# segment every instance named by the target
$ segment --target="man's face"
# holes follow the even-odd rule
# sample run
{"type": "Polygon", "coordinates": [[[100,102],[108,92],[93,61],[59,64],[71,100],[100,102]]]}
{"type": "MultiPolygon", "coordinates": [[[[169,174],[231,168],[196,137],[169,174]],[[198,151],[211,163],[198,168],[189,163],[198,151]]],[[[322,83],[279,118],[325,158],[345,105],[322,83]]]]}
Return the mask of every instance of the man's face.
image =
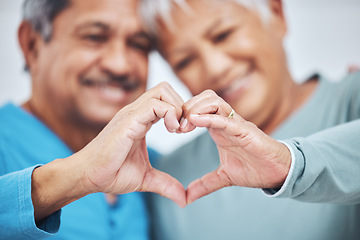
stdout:
{"type": "Polygon", "coordinates": [[[279,102],[282,89],[283,80],[287,72],[285,56],[282,45],[282,41],[286,30],[284,21],[278,16],[271,16],[267,23],[263,23],[259,14],[231,1],[187,0],[190,10],[184,11],[179,7],[175,7],[172,12],[174,30],[167,26],[164,22],[160,22],[159,41],[160,51],[172,67],[177,76],[183,81],[194,95],[198,94],[207,89],[212,89],[233,107],[235,111],[248,120],[252,121],[259,126],[265,122],[279,102]]]}
{"type": "Polygon", "coordinates": [[[52,109],[53,113],[62,116],[69,116],[80,123],[105,124],[110,120],[119,109],[132,102],[144,92],[146,87],[148,56],[150,45],[149,39],[143,30],[137,14],[137,0],[72,0],[70,6],[58,15],[53,22],[53,31],[51,40],[47,43],[41,42],[38,46],[38,51],[35,63],[30,64],[33,81],[33,98],[41,101],[52,109]]]}

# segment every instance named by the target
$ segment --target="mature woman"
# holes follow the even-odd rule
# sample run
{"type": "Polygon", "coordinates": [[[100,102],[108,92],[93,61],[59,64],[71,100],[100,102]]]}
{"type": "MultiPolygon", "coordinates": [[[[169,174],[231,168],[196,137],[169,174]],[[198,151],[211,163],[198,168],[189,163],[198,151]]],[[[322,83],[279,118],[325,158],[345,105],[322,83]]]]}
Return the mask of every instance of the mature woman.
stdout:
{"type": "Polygon", "coordinates": [[[162,197],[153,196],[152,203],[154,214],[154,235],[161,239],[360,239],[360,207],[360,191],[356,186],[359,179],[360,165],[357,158],[332,159],[320,158],[323,149],[332,154],[351,149],[358,151],[350,138],[342,137],[342,147],[327,143],[327,136],[337,136],[344,128],[336,128],[329,134],[317,135],[311,139],[320,146],[316,149],[303,138],[285,142],[297,160],[291,161],[286,147],[275,140],[295,137],[304,137],[321,130],[360,118],[360,74],[354,74],[346,77],[339,83],[330,83],[323,76],[315,75],[302,84],[295,84],[287,66],[283,40],[286,33],[286,25],[281,0],[142,0],[142,14],[149,29],[154,34],[158,50],[171,66],[177,75],[196,97],[185,104],[181,128],[183,132],[190,131],[196,126],[207,127],[210,134],[203,135],[166,157],[158,167],[180,180],[188,189],[188,202],[192,202],[202,196],[226,186],[244,186],[253,188],[226,188],[209,195],[182,209],[162,197]],[[272,155],[257,151],[259,145],[264,149],[278,149],[272,155]]]}

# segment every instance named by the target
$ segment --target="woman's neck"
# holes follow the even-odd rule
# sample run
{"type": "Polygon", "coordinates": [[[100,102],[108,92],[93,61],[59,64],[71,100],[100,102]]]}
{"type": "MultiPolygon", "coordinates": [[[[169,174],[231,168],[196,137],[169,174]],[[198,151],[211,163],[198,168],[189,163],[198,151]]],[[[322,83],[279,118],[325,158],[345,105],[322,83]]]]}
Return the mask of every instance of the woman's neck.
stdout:
{"type": "Polygon", "coordinates": [[[265,122],[262,126],[259,126],[265,133],[270,134],[272,133],[287,119],[296,111],[302,107],[309,99],[312,95],[318,84],[318,77],[316,76],[311,78],[302,84],[298,84],[291,80],[286,88],[287,89],[283,94],[280,100],[277,108],[272,113],[269,117],[270,120],[265,122]]]}

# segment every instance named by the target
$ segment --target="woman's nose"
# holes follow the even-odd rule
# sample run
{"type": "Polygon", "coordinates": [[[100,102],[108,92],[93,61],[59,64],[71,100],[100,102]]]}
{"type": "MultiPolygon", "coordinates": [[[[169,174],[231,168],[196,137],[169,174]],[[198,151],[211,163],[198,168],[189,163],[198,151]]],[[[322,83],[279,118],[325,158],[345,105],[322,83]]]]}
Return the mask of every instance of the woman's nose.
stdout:
{"type": "Polygon", "coordinates": [[[204,53],[202,59],[204,69],[204,73],[207,77],[207,78],[210,83],[214,83],[222,79],[226,76],[230,69],[233,61],[230,55],[223,50],[217,48],[213,46],[208,46],[208,47],[204,49],[204,53]]]}

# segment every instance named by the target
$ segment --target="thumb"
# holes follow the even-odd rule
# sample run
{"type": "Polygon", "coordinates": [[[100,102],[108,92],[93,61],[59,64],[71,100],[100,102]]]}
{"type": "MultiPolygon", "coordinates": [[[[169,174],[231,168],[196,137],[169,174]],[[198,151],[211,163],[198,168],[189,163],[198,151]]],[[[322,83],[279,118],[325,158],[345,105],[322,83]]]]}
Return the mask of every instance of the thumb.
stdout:
{"type": "Polygon", "coordinates": [[[153,168],[148,172],[146,173],[142,187],[140,191],[145,192],[153,192],[165,197],[173,201],[177,204],[182,208],[186,206],[186,193],[184,188],[182,184],[177,180],[168,174],[153,168]]]}
{"type": "Polygon", "coordinates": [[[190,204],[196,200],[200,198],[218,190],[222,188],[231,186],[232,185],[229,178],[227,176],[220,168],[216,170],[207,174],[191,183],[190,184],[187,189],[187,204],[190,204]]]}

